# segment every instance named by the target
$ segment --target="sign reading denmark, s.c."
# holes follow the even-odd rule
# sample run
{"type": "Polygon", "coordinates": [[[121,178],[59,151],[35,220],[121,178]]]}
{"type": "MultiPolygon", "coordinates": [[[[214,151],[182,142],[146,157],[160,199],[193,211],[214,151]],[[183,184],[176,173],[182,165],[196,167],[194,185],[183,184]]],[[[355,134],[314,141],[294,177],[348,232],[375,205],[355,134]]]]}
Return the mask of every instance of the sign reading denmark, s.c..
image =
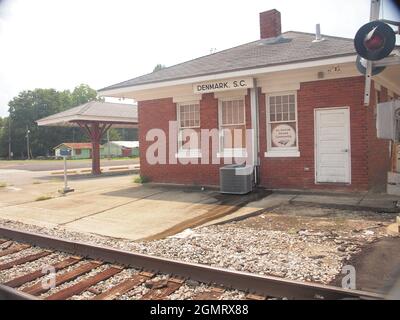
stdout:
{"type": "Polygon", "coordinates": [[[253,86],[253,78],[237,78],[235,79],[225,80],[221,80],[199,83],[193,85],[193,89],[195,94],[207,93],[219,91],[224,91],[241,89],[252,88],[253,86]]]}

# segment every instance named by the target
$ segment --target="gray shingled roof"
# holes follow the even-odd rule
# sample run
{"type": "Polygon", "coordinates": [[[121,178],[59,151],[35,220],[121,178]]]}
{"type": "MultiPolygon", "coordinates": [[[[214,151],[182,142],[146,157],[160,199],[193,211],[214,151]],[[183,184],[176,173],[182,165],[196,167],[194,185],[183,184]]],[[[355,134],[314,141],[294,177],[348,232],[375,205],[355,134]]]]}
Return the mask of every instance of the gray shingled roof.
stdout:
{"type": "Polygon", "coordinates": [[[114,103],[98,101],[92,101],[56,114],[37,120],[38,125],[61,126],[73,125],[72,122],[80,120],[93,121],[99,121],[99,118],[105,119],[103,118],[109,119],[110,122],[115,122],[131,124],[137,124],[138,120],[137,111],[137,106],[130,104],[114,103]]]}
{"type": "Polygon", "coordinates": [[[317,42],[312,42],[315,38],[314,34],[290,31],[284,33],[279,37],[259,40],[235,47],[169,67],[164,69],[103,88],[98,91],[102,91],[145,84],[174,80],[221,73],[297,62],[301,62],[355,54],[354,44],[352,39],[322,35],[325,41],[317,42]]]}

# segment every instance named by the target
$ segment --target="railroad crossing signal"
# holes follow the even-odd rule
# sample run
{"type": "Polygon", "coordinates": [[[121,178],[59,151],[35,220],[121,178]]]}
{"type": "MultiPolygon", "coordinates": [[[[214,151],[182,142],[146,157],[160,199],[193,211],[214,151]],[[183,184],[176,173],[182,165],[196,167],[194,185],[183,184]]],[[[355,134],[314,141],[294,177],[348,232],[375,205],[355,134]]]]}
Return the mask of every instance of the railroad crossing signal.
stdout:
{"type": "Polygon", "coordinates": [[[396,35],[399,31],[395,32],[390,25],[394,25],[400,28],[400,22],[387,20],[383,19],[379,20],[379,13],[382,0],[371,0],[371,5],[370,22],[361,27],[356,34],[354,41],[355,48],[358,55],[356,63],[357,68],[365,77],[364,105],[368,106],[370,102],[371,77],[381,72],[389,65],[400,64],[400,53],[398,52],[394,56],[390,56],[395,49],[396,35]]]}
{"type": "Polygon", "coordinates": [[[354,42],[355,48],[359,56],[363,58],[368,60],[375,61],[380,60],[387,57],[392,52],[395,47],[396,37],[395,33],[391,27],[387,24],[381,21],[373,21],[366,24],[359,29],[355,37],[354,42]]]}
{"type": "MultiPolygon", "coordinates": [[[[358,70],[361,74],[366,75],[367,71],[367,60],[359,56],[357,56],[356,62],[356,66],[358,70]]],[[[373,76],[378,74],[385,70],[386,67],[384,66],[380,66],[382,67],[372,67],[371,74],[373,76]]]]}

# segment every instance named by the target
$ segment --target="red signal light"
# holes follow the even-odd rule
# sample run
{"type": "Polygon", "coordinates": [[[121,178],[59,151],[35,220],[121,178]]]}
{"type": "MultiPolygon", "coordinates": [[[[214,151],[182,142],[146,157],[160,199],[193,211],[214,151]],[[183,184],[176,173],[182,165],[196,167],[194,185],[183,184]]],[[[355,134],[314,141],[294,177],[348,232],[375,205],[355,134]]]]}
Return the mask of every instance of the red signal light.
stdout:
{"type": "Polygon", "coordinates": [[[377,50],[383,47],[385,42],[384,39],[380,33],[376,31],[374,31],[374,32],[369,38],[369,34],[364,41],[364,44],[367,49],[371,51],[377,50]]]}
{"type": "Polygon", "coordinates": [[[390,26],[381,21],[373,21],[366,24],[359,29],[355,37],[354,41],[354,45],[357,52],[362,58],[372,61],[376,61],[382,59],[386,57],[391,53],[395,46],[396,38],[395,32],[393,30],[390,26]]]}

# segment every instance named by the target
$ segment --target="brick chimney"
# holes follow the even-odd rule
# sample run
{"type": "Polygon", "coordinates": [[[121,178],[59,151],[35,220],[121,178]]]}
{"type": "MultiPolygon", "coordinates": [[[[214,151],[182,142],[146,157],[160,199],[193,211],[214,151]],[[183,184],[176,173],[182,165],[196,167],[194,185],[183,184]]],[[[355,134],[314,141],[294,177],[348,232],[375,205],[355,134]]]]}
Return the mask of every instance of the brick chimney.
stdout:
{"type": "Polygon", "coordinates": [[[275,9],[263,12],[260,13],[260,38],[263,39],[267,38],[276,37],[280,35],[281,33],[281,17],[280,12],[275,9]]]}

